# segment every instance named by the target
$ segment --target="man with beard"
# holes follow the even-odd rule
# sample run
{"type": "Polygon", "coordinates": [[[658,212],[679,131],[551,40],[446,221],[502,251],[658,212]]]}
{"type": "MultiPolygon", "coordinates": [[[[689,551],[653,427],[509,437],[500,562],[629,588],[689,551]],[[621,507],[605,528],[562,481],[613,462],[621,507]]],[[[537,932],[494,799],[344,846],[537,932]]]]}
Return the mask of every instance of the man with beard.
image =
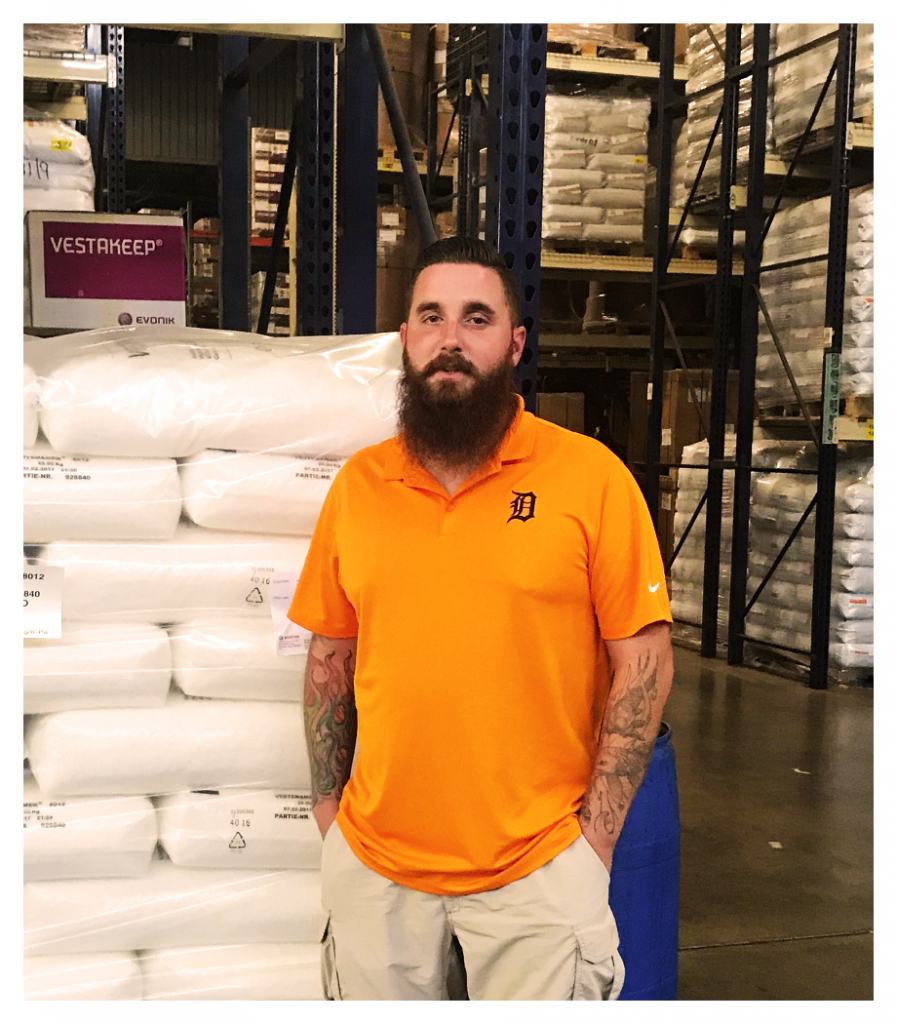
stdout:
{"type": "Polygon", "coordinates": [[[400,328],[403,358],[398,437],[356,453],[335,478],[323,507],[288,616],[311,631],[304,696],[314,815],[322,833],[323,983],[330,999],[440,999],[457,997],[460,962],[470,999],[615,999],[624,981],[616,927],[607,900],[612,854],[622,823],[650,759],[673,674],[664,568],[646,505],[630,472],[601,443],[525,413],[513,379],[525,342],[516,280],[494,249],[475,239],[449,237],[425,249],[415,269],[406,321],[400,328]]]}

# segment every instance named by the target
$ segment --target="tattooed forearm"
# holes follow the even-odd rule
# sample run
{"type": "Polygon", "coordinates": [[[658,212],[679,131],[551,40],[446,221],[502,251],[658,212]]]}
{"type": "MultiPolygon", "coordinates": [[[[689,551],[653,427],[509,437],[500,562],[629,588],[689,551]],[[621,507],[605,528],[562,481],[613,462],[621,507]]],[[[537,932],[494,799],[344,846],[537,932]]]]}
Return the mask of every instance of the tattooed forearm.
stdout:
{"type": "Polygon", "coordinates": [[[618,837],[628,810],[648,767],[653,751],[663,708],[672,678],[672,659],[668,649],[668,634],[662,634],[662,643],[638,644],[622,649],[632,657],[617,657],[591,780],[579,812],[580,823],[584,834],[593,844],[611,848],[618,837]]]}
{"type": "Polygon", "coordinates": [[[332,639],[316,635],[312,639],[307,659],[304,694],[304,716],[306,740],[310,763],[313,807],[326,798],[339,799],[350,774],[357,733],[357,714],[354,696],[354,680],[356,645],[355,639],[332,639]]]}

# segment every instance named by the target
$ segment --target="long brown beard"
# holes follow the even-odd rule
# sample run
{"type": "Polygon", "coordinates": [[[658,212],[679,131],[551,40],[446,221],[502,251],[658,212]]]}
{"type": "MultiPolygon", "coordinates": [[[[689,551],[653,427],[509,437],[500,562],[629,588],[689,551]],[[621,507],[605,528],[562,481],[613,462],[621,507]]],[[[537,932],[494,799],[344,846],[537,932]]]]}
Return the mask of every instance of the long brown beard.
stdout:
{"type": "Polygon", "coordinates": [[[517,390],[510,344],[505,359],[491,371],[482,374],[467,359],[456,353],[442,353],[418,372],[411,366],[407,352],[403,351],[404,373],[400,381],[398,420],[403,442],[410,455],[422,464],[433,459],[448,467],[480,466],[497,452],[515,416],[517,390]],[[457,383],[449,381],[434,382],[429,379],[439,370],[465,372],[474,382],[462,392],[457,383]]]}

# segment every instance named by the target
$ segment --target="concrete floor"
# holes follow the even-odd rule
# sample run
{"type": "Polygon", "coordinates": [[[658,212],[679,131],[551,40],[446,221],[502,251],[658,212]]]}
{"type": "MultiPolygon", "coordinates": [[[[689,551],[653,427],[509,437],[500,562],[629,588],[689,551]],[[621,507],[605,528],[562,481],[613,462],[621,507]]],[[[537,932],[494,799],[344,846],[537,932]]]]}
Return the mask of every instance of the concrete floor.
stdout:
{"type": "Polygon", "coordinates": [[[680,800],[681,842],[679,1000],[870,1000],[873,996],[873,689],[853,687],[815,691],[800,682],[700,657],[695,651],[676,646],[674,687],[663,716],[672,728],[680,800]]]}

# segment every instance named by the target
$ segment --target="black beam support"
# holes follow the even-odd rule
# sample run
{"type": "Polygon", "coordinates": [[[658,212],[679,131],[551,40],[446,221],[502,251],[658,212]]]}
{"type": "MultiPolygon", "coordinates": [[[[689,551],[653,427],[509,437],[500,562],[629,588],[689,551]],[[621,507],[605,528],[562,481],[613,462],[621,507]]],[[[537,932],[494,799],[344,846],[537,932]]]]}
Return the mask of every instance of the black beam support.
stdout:
{"type": "Polygon", "coordinates": [[[338,316],[337,333],[352,334],[375,333],[376,326],[377,153],[378,129],[378,84],[376,68],[364,25],[346,23],[346,38],[339,65],[339,92],[337,192],[338,239],[337,260],[338,316]]]}
{"type": "Polygon", "coordinates": [[[295,242],[297,273],[298,333],[304,335],[329,335],[334,333],[333,256],[333,205],[335,126],[335,60],[333,44],[306,42],[301,45],[302,92],[299,143],[297,150],[297,238],[295,242]]]}
{"type": "Polygon", "coordinates": [[[651,291],[651,320],[646,451],[644,496],[656,530],[659,516],[660,459],[663,403],[663,380],[666,322],[661,294],[665,286],[670,255],[670,186],[672,174],[674,111],[671,104],[674,94],[675,25],[661,23],[659,47],[658,122],[658,164],[655,207],[656,217],[655,253],[652,270],[651,291]]]}
{"type": "Polygon", "coordinates": [[[403,178],[418,229],[421,248],[425,248],[436,240],[436,232],[414,156],[409,133],[383,45],[379,29],[376,24],[364,25],[367,34],[368,44],[373,57],[381,90],[400,157],[403,171],[403,178]]]}
{"type": "Polygon", "coordinates": [[[519,279],[521,295],[521,320],[527,331],[525,347],[516,373],[526,409],[534,413],[536,400],[541,259],[541,226],[547,38],[547,24],[511,24],[488,26],[489,107],[487,117],[486,240],[496,248],[519,279]]]}
{"type": "Polygon", "coordinates": [[[732,189],[735,179],[738,136],[738,103],[741,80],[733,74],[741,62],[741,24],[727,24],[724,60],[725,85],[722,96],[718,239],[715,284],[714,343],[711,385],[708,472],[703,585],[701,655],[713,659],[717,652],[722,524],[723,462],[725,455],[725,426],[728,371],[731,357],[734,218],[731,201],[732,189]]]}
{"type": "Polygon", "coordinates": [[[831,197],[825,327],[830,340],[825,352],[822,386],[823,418],[819,462],[815,535],[811,640],[810,686],[815,689],[828,688],[828,675],[836,480],[838,448],[833,423],[828,418],[832,412],[837,416],[843,331],[850,183],[851,152],[847,144],[848,125],[853,115],[857,25],[841,24],[839,28],[832,156],[831,197]]]}
{"type": "Polygon", "coordinates": [[[124,25],[106,25],[105,29],[106,39],[106,51],[109,62],[109,78],[107,90],[106,119],[106,138],[105,211],[113,213],[123,213],[127,211],[125,162],[126,158],[125,115],[124,99],[125,83],[124,50],[124,25]]]}
{"type": "Polygon", "coordinates": [[[220,150],[219,171],[219,213],[220,235],[219,284],[219,324],[222,329],[248,332],[250,327],[249,281],[250,259],[249,181],[250,147],[249,103],[248,86],[236,84],[229,76],[248,58],[249,46],[248,37],[224,34],[218,38],[220,106],[219,141],[220,150]]]}
{"type": "Polygon", "coordinates": [[[227,84],[237,88],[248,85],[252,73],[260,71],[269,64],[289,46],[294,45],[288,40],[280,40],[272,38],[267,38],[259,41],[250,49],[245,59],[227,75],[227,84]]]}
{"type": "Polygon", "coordinates": [[[759,307],[756,289],[759,285],[764,225],[764,191],[768,97],[770,24],[755,24],[753,30],[754,72],[751,83],[751,112],[750,117],[744,261],[742,284],[741,341],[738,408],[736,427],[736,465],[734,483],[727,661],[733,665],[743,665],[752,477],[753,440],[759,307]]]}

